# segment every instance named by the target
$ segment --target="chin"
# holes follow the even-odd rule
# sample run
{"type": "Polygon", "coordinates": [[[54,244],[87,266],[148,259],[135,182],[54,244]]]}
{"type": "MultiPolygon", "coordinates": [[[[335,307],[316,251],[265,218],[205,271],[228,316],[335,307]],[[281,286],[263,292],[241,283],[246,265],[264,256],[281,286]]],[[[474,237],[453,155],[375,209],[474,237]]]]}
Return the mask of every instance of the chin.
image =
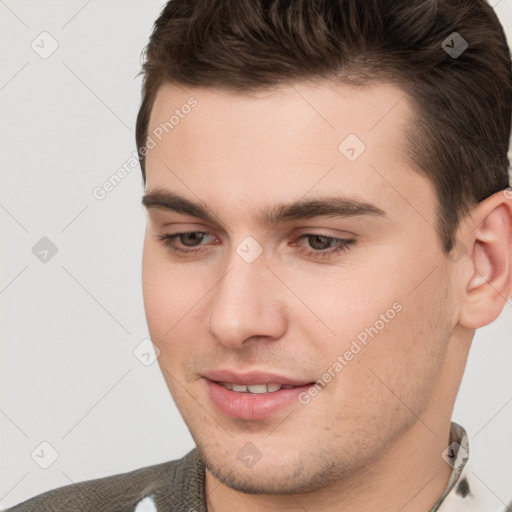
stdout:
{"type": "Polygon", "coordinates": [[[264,456],[251,467],[247,467],[232,453],[212,453],[212,446],[206,447],[196,443],[197,449],[208,471],[219,481],[231,489],[248,494],[281,495],[301,494],[315,491],[330,485],[339,480],[344,475],[344,466],[326,458],[320,459],[324,454],[317,456],[311,454],[311,456],[297,454],[293,461],[274,453],[270,458],[264,456]]]}

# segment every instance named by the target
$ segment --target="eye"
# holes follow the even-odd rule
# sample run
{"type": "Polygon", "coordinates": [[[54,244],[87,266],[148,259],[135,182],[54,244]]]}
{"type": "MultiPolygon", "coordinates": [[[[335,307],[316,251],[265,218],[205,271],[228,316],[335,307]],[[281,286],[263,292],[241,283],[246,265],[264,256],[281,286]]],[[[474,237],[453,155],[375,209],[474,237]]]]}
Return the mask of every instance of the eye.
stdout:
{"type": "Polygon", "coordinates": [[[175,240],[178,239],[186,247],[196,248],[205,236],[210,236],[206,232],[194,231],[192,232],[184,232],[172,234],[168,234],[157,236],[164,244],[167,247],[173,252],[179,254],[194,253],[201,249],[194,249],[190,250],[181,248],[175,245],[175,240]]]}
{"type": "MultiPolygon", "coordinates": [[[[297,248],[298,252],[314,259],[326,259],[344,251],[348,251],[357,242],[353,239],[347,239],[321,234],[306,233],[300,236],[291,245],[297,248]],[[311,248],[306,248],[298,244],[299,240],[307,239],[311,248]]],[[[201,251],[201,242],[207,237],[215,238],[205,232],[197,231],[185,232],[161,235],[157,236],[170,251],[180,256],[185,256],[197,253],[201,251]],[[176,245],[176,241],[180,241],[181,247],[176,245]]]]}
{"type": "MultiPolygon", "coordinates": [[[[309,245],[314,249],[305,248],[307,249],[302,248],[298,251],[316,259],[326,259],[332,257],[338,253],[349,250],[355,243],[355,239],[344,239],[321,234],[312,234],[308,233],[300,236],[298,240],[306,239],[310,242],[309,245]],[[333,247],[330,245],[334,243],[338,244],[333,247]]],[[[295,243],[292,245],[296,245],[296,241],[295,243]]]]}

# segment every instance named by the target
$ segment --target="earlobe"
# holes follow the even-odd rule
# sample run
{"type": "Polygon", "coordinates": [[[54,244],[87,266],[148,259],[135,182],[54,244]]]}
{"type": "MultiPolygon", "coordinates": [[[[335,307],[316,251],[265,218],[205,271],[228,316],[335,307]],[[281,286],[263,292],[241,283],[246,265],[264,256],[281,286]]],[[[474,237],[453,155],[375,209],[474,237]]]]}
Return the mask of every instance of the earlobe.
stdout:
{"type": "Polygon", "coordinates": [[[470,277],[466,284],[464,296],[460,311],[459,322],[463,326],[474,329],[490,324],[499,316],[512,292],[512,201],[501,191],[488,198],[479,204],[472,215],[473,224],[467,226],[461,235],[464,239],[467,246],[472,248],[467,253],[473,267],[470,277]]]}

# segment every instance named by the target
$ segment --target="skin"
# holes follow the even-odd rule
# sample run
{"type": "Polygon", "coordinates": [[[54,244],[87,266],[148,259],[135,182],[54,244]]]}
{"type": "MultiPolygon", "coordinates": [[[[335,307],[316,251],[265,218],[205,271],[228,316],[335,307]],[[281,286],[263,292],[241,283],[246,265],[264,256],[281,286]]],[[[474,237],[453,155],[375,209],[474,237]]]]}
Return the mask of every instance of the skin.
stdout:
{"type": "Polygon", "coordinates": [[[484,200],[462,221],[457,237],[468,250],[462,258],[446,258],[434,227],[436,198],[429,179],[417,172],[402,150],[414,108],[398,87],[382,83],[357,88],[317,81],[249,95],[211,89],[181,88],[166,84],[158,92],[149,124],[149,133],[192,96],[199,102],[146,156],[147,192],[162,188],[204,203],[215,213],[216,223],[158,208],[148,208],[143,257],[143,294],[151,340],[160,349],[159,364],[172,396],[206,464],[206,492],[209,511],[330,510],[372,511],[376,510],[429,511],[446,487],[452,468],[440,457],[448,442],[451,415],[475,329],[497,319],[511,292],[512,228],[510,200],[502,191],[484,200]],[[223,416],[209,400],[202,373],[215,368],[268,371],[311,382],[319,379],[365,328],[372,325],[397,301],[403,308],[307,405],[296,403],[261,421],[242,421],[223,416]],[[387,216],[321,217],[267,226],[258,221],[260,210],[283,202],[331,194],[355,197],[378,206],[387,216]],[[297,238],[306,233],[355,239],[355,245],[328,258],[316,259],[305,252],[321,252],[310,237],[297,238]],[[176,247],[200,250],[189,256],[175,256],[157,236],[194,230],[209,234],[200,241],[174,240],[176,247]],[[348,133],[357,134],[367,149],[352,163],[337,148],[348,133]],[[254,262],[247,264],[235,249],[250,234],[264,250],[254,262]],[[245,467],[236,455],[250,441],[263,456],[253,467],[245,467]]]}

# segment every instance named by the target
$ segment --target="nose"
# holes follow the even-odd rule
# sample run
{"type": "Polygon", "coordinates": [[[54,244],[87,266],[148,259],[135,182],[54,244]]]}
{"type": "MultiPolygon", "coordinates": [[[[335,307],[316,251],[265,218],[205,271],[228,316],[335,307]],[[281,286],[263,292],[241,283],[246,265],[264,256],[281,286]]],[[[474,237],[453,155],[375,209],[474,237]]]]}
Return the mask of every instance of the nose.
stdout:
{"type": "Polygon", "coordinates": [[[220,343],[227,347],[234,349],[241,348],[252,342],[280,338],[286,330],[286,320],[284,302],[284,286],[271,270],[267,266],[267,262],[263,252],[253,263],[247,263],[234,251],[224,275],[212,290],[212,294],[207,321],[209,332],[220,343]]]}

